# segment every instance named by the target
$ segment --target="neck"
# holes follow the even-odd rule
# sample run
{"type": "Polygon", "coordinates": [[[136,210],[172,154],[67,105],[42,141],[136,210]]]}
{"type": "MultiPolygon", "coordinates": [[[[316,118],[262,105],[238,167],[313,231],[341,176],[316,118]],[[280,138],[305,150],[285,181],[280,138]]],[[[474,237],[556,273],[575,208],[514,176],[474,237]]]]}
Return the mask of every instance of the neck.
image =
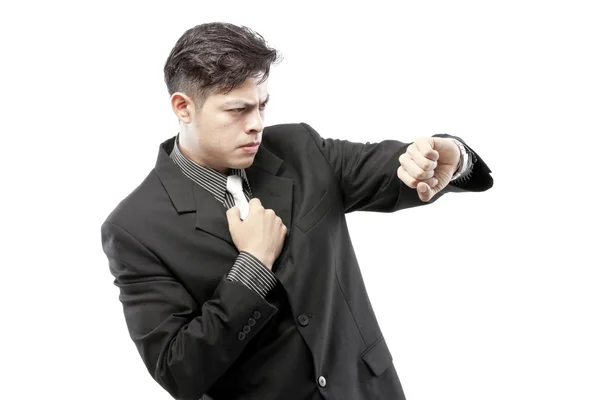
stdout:
{"type": "Polygon", "coordinates": [[[224,167],[216,167],[207,163],[195,150],[198,146],[189,137],[181,132],[178,139],[179,143],[174,145],[177,145],[179,150],[185,157],[199,165],[216,170],[226,176],[230,174],[230,168],[224,167]]]}

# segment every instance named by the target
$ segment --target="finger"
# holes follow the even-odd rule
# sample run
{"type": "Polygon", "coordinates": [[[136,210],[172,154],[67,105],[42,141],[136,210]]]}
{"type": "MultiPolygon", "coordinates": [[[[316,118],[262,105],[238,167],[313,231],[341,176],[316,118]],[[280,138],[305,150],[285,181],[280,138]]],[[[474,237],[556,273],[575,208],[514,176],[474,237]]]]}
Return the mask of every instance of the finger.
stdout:
{"type": "Polygon", "coordinates": [[[437,161],[439,158],[439,154],[434,148],[434,141],[432,137],[423,138],[417,139],[414,143],[420,153],[426,158],[433,161],[437,161]]]}
{"type": "Polygon", "coordinates": [[[420,181],[414,178],[405,170],[403,166],[400,166],[397,171],[398,176],[407,186],[411,188],[416,189],[417,185],[420,181]]]}
{"type": "Polygon", "coordinates": [[[433,178],[429,180],[424,182],[419,182],[417,185],[417,191],[421,200],[426,202],[431,200],[442,188],[438,186],[438,182],[437,178],[433,178]]]}
{"type": "Polygon", "coordinates": [[[426,171],[419,167],[413,159],[408,157],[403,159],[403,163],[401,164],[408,173],[414,178],[421,181],[432,178],[435,172],[434,170],[430,170],[426,171]]]}
{"type": "Polygon", "coordinates": [[[416,190],[418,184],[422,182],[426,184],[432,188],[437,188],[439,181],[435,176],[429,179],[422,181],[416,179],[406,172],[402,166],[398,168],[397,173],[398,177],[408,186],[416,190]]]}
{"type": "Polygon", "coordinates": [[[241,221],[240,210],[238,206],[236,206],[227,210],[226,213],[227,218],[229,226],[235,225],[235,224],[240,222],[241,221]]]}
{"type": "Polygon", "coordinates": [[[262,203],[261,202],[258,198],[252,198],[249,202],[249,211],[251,211],[255,208],[257,208],[257,209],[262,207],[262,203]]]}
{"type": "Polygon", "coordinates": [[[425,180],[421,181],[427,185],[434,190],[434,194],[439,190],[436,190],[438,185],[438,179],[434,176],[435,177],[425,180]]]}
{"type": "Polygon", "coordinates": [[[433,197],[433,191],[429,185],[423,182],[419,182],[417,186],[417,190],[419,197],[422,201],[427,202],[433,197]]]}
{"type": "Polygon", "coordinates": [[[435,170],[437,167],[438,163],[426,157],[415,147],[413,147],[410,152],[410,156],[413,160],[422,170],[426,171],[435,170]]]}

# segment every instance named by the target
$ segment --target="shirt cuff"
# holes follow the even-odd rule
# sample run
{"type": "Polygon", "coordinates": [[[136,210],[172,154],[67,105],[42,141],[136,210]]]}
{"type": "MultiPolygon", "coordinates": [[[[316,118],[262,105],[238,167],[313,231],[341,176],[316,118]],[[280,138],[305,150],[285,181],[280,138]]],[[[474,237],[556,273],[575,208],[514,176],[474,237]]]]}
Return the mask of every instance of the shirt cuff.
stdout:
{"type": "Polygon", "coordinates": [[[275,275],[260,261],[248,252],[242,251],[239,255],[227,276],[227,280],[240,282],[250,289],[256,292],[264,298],[270,290],[272,290],[275,286],[277,281],[275,275]]]}

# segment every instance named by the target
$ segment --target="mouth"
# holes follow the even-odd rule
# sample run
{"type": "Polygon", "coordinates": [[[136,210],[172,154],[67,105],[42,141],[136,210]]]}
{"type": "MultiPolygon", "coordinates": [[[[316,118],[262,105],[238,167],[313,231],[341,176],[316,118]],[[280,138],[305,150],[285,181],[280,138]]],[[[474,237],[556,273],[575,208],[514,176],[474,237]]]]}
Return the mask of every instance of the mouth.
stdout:
{"type": "Polygon", "coordinates": [[[259,148],[260,142],[256,142],[256,143],[247,144],[247,145],[240,146],[240,149],[244,152],[250,154],[255,154],[258,152],[259,148]]]}
{"type": "Polygon", "coordinates": [[[261,142],[253,142],[255,143],[251,143],[240,146],[240,147],[245,148],[252,148],[257,147],[259,146],[261,142]]]}

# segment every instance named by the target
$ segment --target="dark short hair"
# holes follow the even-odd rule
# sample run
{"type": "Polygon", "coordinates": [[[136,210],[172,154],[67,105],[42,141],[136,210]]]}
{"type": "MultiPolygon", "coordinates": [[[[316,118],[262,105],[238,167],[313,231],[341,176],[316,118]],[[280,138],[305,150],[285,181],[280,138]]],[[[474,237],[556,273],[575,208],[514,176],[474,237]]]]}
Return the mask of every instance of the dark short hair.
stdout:
{"type": "Polygon", "coordinates": [[[198,25],[186,31],[175,44],[164,66],[164,77],[170,95],[176,92],[183,92],[196,101],[202,103],[210,93],[227,93],[240,85],[249,78],[258,78],[262,76],[260,82],[264,82],[268,77],[271,64],[281,61],[280,54],[274,49],[269,47],[262,36],[249,28],[228,23],[213,22],[198,25]]]}

